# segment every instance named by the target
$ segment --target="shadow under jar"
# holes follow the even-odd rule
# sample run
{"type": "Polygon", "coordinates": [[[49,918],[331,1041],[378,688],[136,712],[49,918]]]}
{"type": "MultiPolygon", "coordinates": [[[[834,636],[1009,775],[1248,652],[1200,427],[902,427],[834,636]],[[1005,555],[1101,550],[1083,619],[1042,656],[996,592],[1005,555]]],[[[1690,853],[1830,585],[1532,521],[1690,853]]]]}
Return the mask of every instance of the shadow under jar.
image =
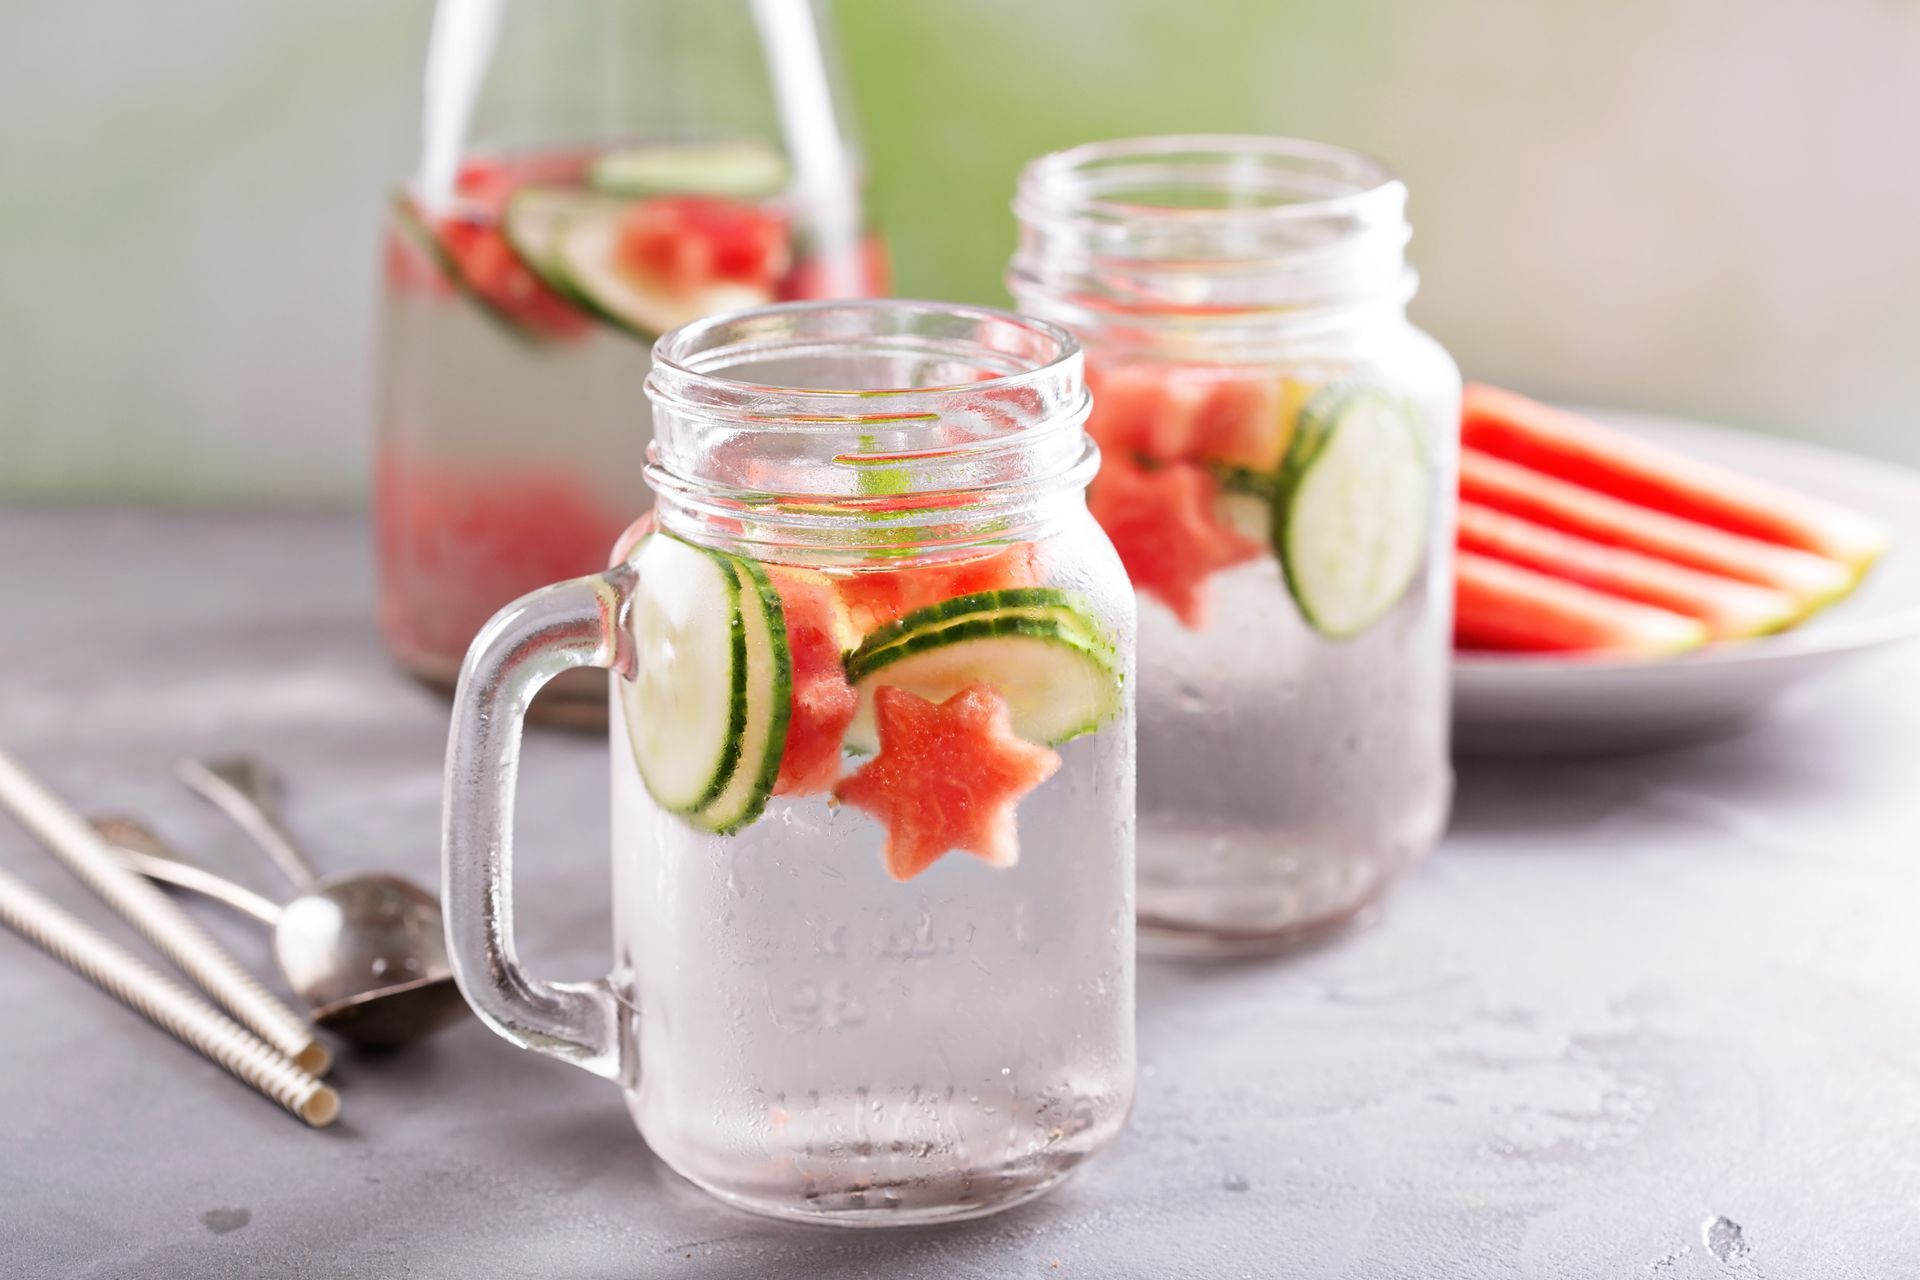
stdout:
{"type": "Polygon", "coordinates": [[[1103,455],[1088,501],[1126,566],[1140,599],[1139,911],[1143,945],[1166,953],[1221,954],[1282,950],[1353,918],[1442,833],[1452,790],[1448,751],[1451,568],[1459,373],[1442,348],[1405,319],[1415,279],[1406,261],[1405,187],[1382,164],[1343,149],[1284,139],[1196,135],[1093,144],[1039,158],[1023,172],[1015,203],[1021,234],[1008,283],[1022,310],[1069,327],[1084,343],[1094,407],[1088,426],[1103,455]]]}
{"type": "Polygon", "coordinates": [[[1133,593],[1081,495],[1097,458],[1081,429],[1088,407],[1077,344],[1061,329],[990,309],[903,302],[783,305],[699,322],[663,337],[653,351],[653,513],[627,533],[608,573],[539,590],[497,615],[477,639],[461,677],[448,765],[447,914],[456,977],[480,1015],[506,1038],[616,1079],[654,1152],[685,1177],[739,1207],[781,1217],[849,1225],[896,1225],[979,1216],[1037,1196],[1115,1135],[1128,1109],[1134,1076],[1133,593]],[[569,667],[610,668],[614,967],[596,984],[547,984],[518,970],[510,941],[510,810],[521,711],[542,682],[569,667]]]}

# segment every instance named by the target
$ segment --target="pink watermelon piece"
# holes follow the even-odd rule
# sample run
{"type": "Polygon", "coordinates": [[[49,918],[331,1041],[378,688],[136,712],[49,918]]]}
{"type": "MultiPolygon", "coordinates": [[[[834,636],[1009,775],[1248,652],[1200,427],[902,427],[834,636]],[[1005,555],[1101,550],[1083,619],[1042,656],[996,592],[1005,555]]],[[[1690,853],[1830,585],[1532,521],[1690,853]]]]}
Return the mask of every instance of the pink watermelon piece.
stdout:
{"type": "Polygon", "coordinates": [[[826,575],[803,569],[768,566],[769,575],[780,597],[792,666],[791,712],[775,795],[808,795],[829,790],[840,776],[843,738],[857,708],[858,697],[845,678],[842,655],[853,641],[848,615],[831,580],[826,575]]]}
{"type": "Polygon", "coordinates": [[[973,684],[937,704],[900,688],[882,687],[876,695],[879,754],[835,787],[835,797],[872,815],[887,827],[886,867],[895,880],[911,880],[952,850],[968,851],[996,868],[1014,866],[1019,856],[1016,811],[1019,800],[1054,774],[1062,763],[1056,752],[1015,736],[1006,701],[987,684],[973,684]]]}
{"type": "Polygon", "coordinates": [[[1262,368],[1212,368],[1175,371],[1173,377],[1195,383],[1201,406],[1193,425],[1193,454],[1196,460],[1217,462],[1263,472],[1273,472],[1280,466],[1290,435],[1290,417],[1287,412],[1285,382],[1277,372],[1262,368]]]}
{"type": "Polygon", "coordinates": [[[1719,576],[1743,581],[1791,595],[1806,614],[1848,593],[1858,576],[1843,564],[1811,553],[1737,534],[1620,499],[1466,447],[1460,455],[1460,497],[1590,541],[1617,546],[1719,576]]]}
{"type": "Polygon", "coordinates": [[[1800,614],[1799,604],[1785,593],[1693,569],[1635,551],[1579,538],[1473,502],[1462,502],[1458,512],[1457,547],[1610,594],[1702,620],[1716,639],[1738,639],[1764,634],[1791,624],[1800,614]]]}
{"type": "Polygon", "coordinates": [[[1207,578],[1219,570],[1261,555],[1265,547],[1221,521],[1217,513],[1218,482],[1203,466],[1176,463],[1149,468],[1135,465],[1123,457],[1107,457],[1089,490],[1088,506],[1114,546],[1136,589],[1152,596],[1171,609],[1188,628],[1204,626],[1208,610],[1207,578]]]}
{"type": "Polygon", "coordinates": [[[628,522],[571,469],[523,464],[484,467],[410,458],[391,451],[380,457],[376,470],[374,509],[377,548],[383,579],[382,626],[396,648],[409,653],[446,658],[457,664],[480,627],[500,608],[526,593],[554,581],[599,571],[628,522]]]}
{"type": "Polygon", "coordinates": [[[863,570],[837,580],[840,597],[848,609],[856,633],[865,634],[912,611],[950,598],[991,590],[1035,585],[1040,581],[1032,544],[1021,543],[985,556],[907,568],[863,570]]]}
{"type": "Polygon", "coordinates": [[[530,333],[555,341],[577,340],[589,332],[593,323],[574,303],[551,288],[529,269],[497,225],[463,217],[447,217],[434,223],[434,232],[442,250],[464,284],[500,314],[530,333]]]}
{"type": "Polygon", "coordinates": [[[1095,401],[1087,429],[1104,451],[1160,462],[1211,461],[1261,471],[1274,471],[1282,460],[1289,434],[1285,380],[1275,371],[1261,367],[1171,365],[1163,363],[1102,361],[1088,364],[1087,379],[1095,401]]]}
{"type": "Polygon", "coordinates": [[[682,294],[720,283],[743,284],[771,292],[790,268],[789,234],[785,221],[775,213],[754,204],[713,196],[672,196],[638,202],[622,216],[617,253],[623,266],[682,294]]]}
{"type": "Polygon", "coordinates": [[[1708,627],[1700,620],[1614,596],[1507,562],[1463,550],[1456,557],[1455,641],[1461,649],[1543,652],[1585,652],[1603,656],[1665,657],[1699,647],[1709,639],[1708,627]]]}
{"type": "MultiPolygon", "coordinates": [[[[855,282],[858,297],[884,297],[889,293],[891,285],[890,257],[885,242],[879,235],[870,235],[862,243],[855,282]]],[[[821,260],[812,256],[797,260],[785,278],[781,280],[776,291],[777,299],[783,301],[824,299],[837,296],[828,289],[830,274],[821,260]]]]}
{"type": "Polygon", "coordinates": [[[1087,365],[1087,379],[1094,401],[1086,430],[1104,452],[1163,461],[1177,461],[1189,458],[1196,443],[1199,415],[1211,389],[1201,380],[1171,376],[1172,367],[1159,363],[1104,361],[1087,365]]]}
{"type": "Polygon", "coordinates": [[[1891,531],[1873,519],[1815,497],[1705,462],[1583,417],[1490,385],[1469,383],[1463,396],[1462,437],[1465,446],[1631,503],[1736,534],[1822,556],[1862,573],[1889,547],[1891,531]]]}

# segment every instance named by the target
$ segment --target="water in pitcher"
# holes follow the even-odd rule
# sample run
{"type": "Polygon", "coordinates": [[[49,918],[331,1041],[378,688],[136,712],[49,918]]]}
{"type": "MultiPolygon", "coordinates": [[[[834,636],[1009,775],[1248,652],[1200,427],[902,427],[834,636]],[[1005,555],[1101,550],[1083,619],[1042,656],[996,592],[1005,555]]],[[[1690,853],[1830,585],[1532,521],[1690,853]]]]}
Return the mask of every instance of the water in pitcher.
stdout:
{"type": "Polygon", "coordinates": [[[851,279],[828,280],[836,264],[799,242],[783,160],[764,145],[634,144],[469,157],[459,170],[454,203],[434,213],[408,189],[393,196],[384,278],[382,431],[374,484],[383,634],[406,666],[427,679],[450,685],[473,634],[502,605],[550,581],[596,570],[623,528],[652,502],[642,477],[648,440],[644,388],[652,337],[701,315],[774,301],[818,296],[830,286],[860,292],[885,291],[885,254],[877,239],[860,249],[851,279]]]}

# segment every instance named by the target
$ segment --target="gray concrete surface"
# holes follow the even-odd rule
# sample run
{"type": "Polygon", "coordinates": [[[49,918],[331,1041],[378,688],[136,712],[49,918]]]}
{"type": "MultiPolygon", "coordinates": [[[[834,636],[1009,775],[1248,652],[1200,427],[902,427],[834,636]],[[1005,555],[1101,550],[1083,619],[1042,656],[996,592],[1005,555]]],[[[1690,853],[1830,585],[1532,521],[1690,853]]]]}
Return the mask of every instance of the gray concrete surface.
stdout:
{"type": "MultiPolygon", "coordinates": [[[[403,1057],[343,1061],[344,1123],[309,1133],[9,934],[0,941],[0,1277],[786,1277],[1398,1277],[1829,1278],[1909,1276],[1920,1261],[1920,652],[1840,676],[1749,737],[1665,755],[1585,764],[1465,764],[1457,820],[1444,849],[1403,883],[1379,921],[1307,956],[1220,966],[1145,965],[1139,994],[1143,1077],[1130,1130],[1051,1200],[967,1227],[859,1235],[767,1224],[711,1203],[648,1156],[611,1087],[466,1026],[403,1057]]],[[[387,668],[370,629],[370,567],[358,522],[0,511],[0,740],[80,804],[139,813],[210,863],[268,889],[275,873],[170,777],[180,753],[245,747],[271,755],[291,777],[290,817],[325,867],[384,866],[433,877],[443,708],[387,668]]],[[[586,976],[605,966],[604,749],[594,739],[544,734],[531,744],[523,793],[522,939],[544,971],[586,976]]],[[[12,825],[0,821],[0,862],[118,934],[126,932],[12,825]]],[[[244,922],[194,908],[243,957],[266,968],[265,941],[244,922]]]]}

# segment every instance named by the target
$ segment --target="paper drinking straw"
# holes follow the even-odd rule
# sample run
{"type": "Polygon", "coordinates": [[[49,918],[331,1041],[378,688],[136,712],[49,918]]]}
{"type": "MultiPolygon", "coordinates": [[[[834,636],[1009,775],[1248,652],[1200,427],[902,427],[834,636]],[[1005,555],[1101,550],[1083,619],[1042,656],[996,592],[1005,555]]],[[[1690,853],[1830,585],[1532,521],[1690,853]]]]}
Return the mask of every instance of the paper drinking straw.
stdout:
{"type": "Polygon", "coordinates": [[[171,898],[126,867],[85,819],[0,750],[0,802],[92,890],[219,1003],[276,1050],[302,1069],[323,1075],[331,1064],[331,1054],[304,1019],[290,1010],[206,934],[171,898]]]}
{"type": "Polygon", "coordinates": [[[752,0],[751,7],[769,70],[780,121],[795,172],[795,197],[803,209],[818,250],[826,296],[855,298],[865,292],[855,166],[836,114],[819,31],[810,0],[752,0]]]}
{"type": "Polygon", "coordinates": [[[324,1127],[336,1120],[341,1106],[337,1092],[178,984],[147,965],[10,874],[0,870],[0,922],[219,1065],[314,1128],[324,1127]]]}

